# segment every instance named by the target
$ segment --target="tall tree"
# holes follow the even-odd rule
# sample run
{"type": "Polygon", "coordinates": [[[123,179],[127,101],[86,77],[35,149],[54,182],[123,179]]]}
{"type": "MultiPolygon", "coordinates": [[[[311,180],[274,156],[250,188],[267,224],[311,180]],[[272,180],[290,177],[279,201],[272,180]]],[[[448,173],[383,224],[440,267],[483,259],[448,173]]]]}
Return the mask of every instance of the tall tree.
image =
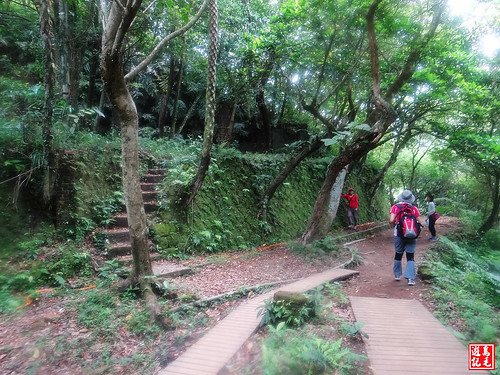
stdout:
{"type": "Polygon", "coordinates": [[[216,96],[216,75],[218,48],[218,15],[217,0],[210,0],[209,5],[210,18],[209,25],[210,46],[208,60],[208,73],[206,94],[205,107],[205,120],[203,141],[201,158],[196,175],[193,180],[182,203],[185,209],[193,202],[202,185],[210,164],[215,124],[216,96]]]}
{"type": "Polygon", "coordinates": [[[40,0],[38,4],[38,11],[40,19],[40,34],[44,44],[45,50],[44,62],[45,70],[44,84],[45,88],[44,110],[42,130],[43,136],[44,172],[43,198],[46,203],[50,208],[52,218],[56,224],[56,218],[54,196],[54,191],[55,181],[57,173],[56,156],[53,143],[53,134],[52,130],[53,124],[53,114],[55,94],[54,90],[56,75],[55,68],[56,64],[55,59],[54,32],[51,11],[51,0],[40,0]]]}
{"type": "Polygon", "coordinates": [[[123,64],[125,41],[131,25],[135,21],[142,3],[142,0],[128,0],[127,2],[113,1],[109,9],[102,9],[104,28],[102,42],[102,50],[100,63],[102,77],[105,89],[111,103],[121,130],[122,140],[122,175],[124,195],[126,205],[133,259],[133,266],[125,285],[139,285],[144,294],[152,318],[164,324],[157,301],[152,288],[150,278],[153,274],[148,245],[148,231],[139,175],[138,124],[138,115],[136,107],[126,82],[138,75],[156,56],[164,45],[175,37],[183,34],[197,21],[206,5],[206,0],[199,11],[186,25],[163,38],[150,54],[129,72],[125,74],[123,64]]]}

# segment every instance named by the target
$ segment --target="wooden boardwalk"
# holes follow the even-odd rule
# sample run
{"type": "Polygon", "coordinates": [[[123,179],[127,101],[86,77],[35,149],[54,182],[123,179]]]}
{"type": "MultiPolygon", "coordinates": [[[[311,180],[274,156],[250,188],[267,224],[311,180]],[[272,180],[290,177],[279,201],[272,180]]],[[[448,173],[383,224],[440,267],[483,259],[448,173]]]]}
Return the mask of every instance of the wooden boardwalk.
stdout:
{"type": "Polygon", "coordinates": [[[442,375],[489,374],[485,371],[468,371],[467,356],[467,348],[434,317],[420,302],[414,300],[356,297],[349,297],[356,321],[364,323],[363,330],[370,336],[365,340],[368,356],[374,375],[442,375]]]}
{"type": "Polygon", "coordinates": [[[159,372],[160,375],[216,375],[222,368],[239,349],[258,326],[260,320],[257,316],[257,311],[266,299],[272,298],[273,294],[278,290],[282,290],[298,292],[305,292],[329,281],[345,279],[358,273],[357,271],[341,269],[332,269],[311,276],[258,296],[243,303],[234,310],[180,356],[159,372]]]}

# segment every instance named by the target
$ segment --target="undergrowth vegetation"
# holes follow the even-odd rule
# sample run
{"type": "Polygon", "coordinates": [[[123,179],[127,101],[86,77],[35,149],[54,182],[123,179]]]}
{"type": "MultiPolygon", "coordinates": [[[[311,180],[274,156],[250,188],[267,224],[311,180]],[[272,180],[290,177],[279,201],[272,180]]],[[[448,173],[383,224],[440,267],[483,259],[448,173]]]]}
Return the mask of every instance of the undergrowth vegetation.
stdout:
{"type": "MultiPolygon", "coordinates": [[[[266,154],[243,153],[234,148],[221,145],[214,149],[211,163],[206,180],[194,204],[185,213],[175,214],[177,201],[180,195],[188,185],[196,170],[200,145],[199,140],[161,140],[161,150],[168,156],[168,175],[164,183],[164,194],[161,204],[162,210],[154,230],[160,252],[167,256],[181,256],[186,253],[213,252],[229,249],[242,249],[261,244],[293,239],[300,235],[305,228],[324,175],[330,157],[307,159],[286,179],[270,203],[268,215],[266,222],[259,217],[260,200],[264,191],[275,176],[279,174],[292,150],[288,150],[284,153],[266,154]]],[[[363,204],[365,199],[361,193],[360,222],[376,220],[384,216],[385,209],[382,194],[377,194],[371,214],[363,204]]],[[[370,180],[370,167],[366,165],[360,173],[353,173],[348,184],[358,187],[360,192],[370,180]]],[[[336,227],[344,225],[344,214],[341,207],[334,223],[336,227]]],[[[146,139],[144,144],[152,144],[146,139]]]]}
{"type": "Polygon", "coordinates": [[[268,375],[289,374],[294,375],[311,374],[355,374],[364,373],[359,366],[366,360],[365,356],[351,349],[354,343],[361,343],[360,338],[363,333],[359,324],[354,324],[336,314],[334,308],[345,308],[348,299],[339,283],[329,283],[316,289],[307,295],[309,303],[299,308],[292,307],[289,303],[284,303],[280,301],[267,301],[262,309],[262,323],[267,325],[267,332],[261,344],[262,368],[262,373],[268,375]]]}
{"type": "Polygon", "coordinates": [[[427,254],[419,272],[422,278],[432,281],[431,295],[436,302],[436,309],[435,314],[445,323],[457,329],[456,335],[465,342],[496,342],[500,332],[500,321],[498,313],[500,306],[500,276],[499,269],[500,261],[497,241],[500,231],[491,229],[483,238],[467,239],[466,235],[453,239],[442,237],[440,242],[436,244],[432,251],[427,254]]]}
{"type": "Polygon", "coordinates": [[[352,352],[348,349],[342,346],[342,340],[338,339],[334,341],[326,340],[310,334],[305,334],[284,328],[278,324],[277,328],[270,328],[269,336],[263,346],[263,361],[264,373],[269,375],[288,374],[292,375],[317,374],[329,374],[333,372],[339,374],[355,374],[355,363],[364,357],[352,352]]]}

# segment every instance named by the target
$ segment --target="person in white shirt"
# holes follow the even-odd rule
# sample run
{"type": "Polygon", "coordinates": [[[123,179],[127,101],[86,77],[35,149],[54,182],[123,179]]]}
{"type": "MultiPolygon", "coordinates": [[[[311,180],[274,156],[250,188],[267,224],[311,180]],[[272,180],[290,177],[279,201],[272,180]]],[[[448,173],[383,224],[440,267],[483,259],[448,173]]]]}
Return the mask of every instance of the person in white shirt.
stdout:
{"type": "Polygon", "coordinates": [[[427,213],[428,227],[431,234],[431,237],[427,239],[431,241],[437,241],[435,225],[436,219],[436,209],[435,204],[432,199],[434,199],[432,194],[428,193],[425,198],[425,199],[427,203],[427,213]]]}

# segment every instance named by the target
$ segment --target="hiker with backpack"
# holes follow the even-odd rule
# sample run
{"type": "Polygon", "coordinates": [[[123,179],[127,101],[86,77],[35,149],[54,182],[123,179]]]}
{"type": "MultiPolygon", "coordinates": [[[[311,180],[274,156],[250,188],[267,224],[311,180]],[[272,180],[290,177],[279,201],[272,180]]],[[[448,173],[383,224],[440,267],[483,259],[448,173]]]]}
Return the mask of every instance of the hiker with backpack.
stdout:
{"type": "Polygon", "coordinates": [[[401,280],[402,275],[406,278],[410,286],[415,285],[416,271],[414,257],[416,246],[416,238],[420,235],[422,225],[419,211],[417,207],[413,205],[415,197],[410,190],[404,190],[397,198],[398,203],[391,207],[390,216],[390,224],[394,226],[394,234],[395,254],[393,266],[394,278],[397,281],[401,280]],[[402,258],[405,251],[407,260],[405,270],[403,275],[402,266],[402,258]]]}
{"type": "Polygon", "coordinates": [[[427,214],[428,228],[431,234],[431,237],[427,239],[430,241],[437,241],[435,225],[436,220],[441,216],[437,213],[435,205],[433,199],[434,201],[433,195],[429,193],[428,192],[425,198],[425,199],[427,203],[427,214]]]}
{"type": "Polygon", "coordinates": [[[359,203],[358,195],[354,193],[353,187],[348,189],[348,194],[341,194],[341,197],[346,199],[348,202],[347,212],[348,224],[349,224],[348,228],[355,229],[358,223],[358,209],[359,203]]]}

